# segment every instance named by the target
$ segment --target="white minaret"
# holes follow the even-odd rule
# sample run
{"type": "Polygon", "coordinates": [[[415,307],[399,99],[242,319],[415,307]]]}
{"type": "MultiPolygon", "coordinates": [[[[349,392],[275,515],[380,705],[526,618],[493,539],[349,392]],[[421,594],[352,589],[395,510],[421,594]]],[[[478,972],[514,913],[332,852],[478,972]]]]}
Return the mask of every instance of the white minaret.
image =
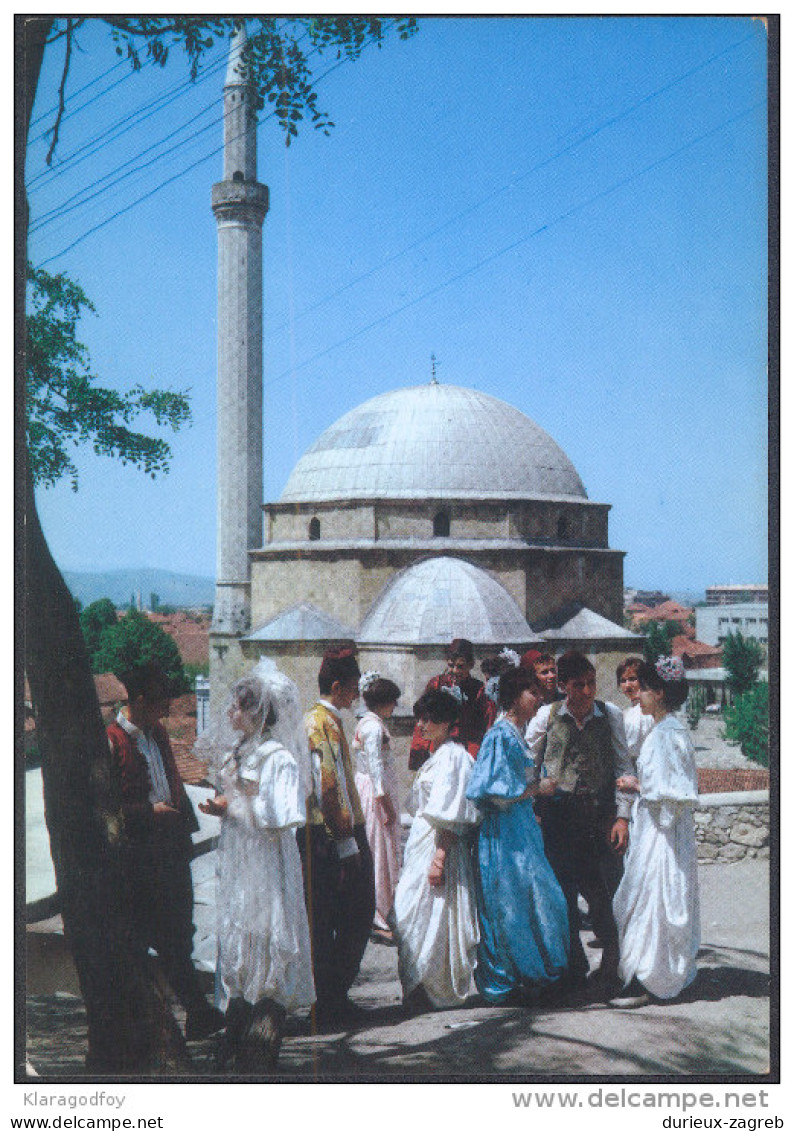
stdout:
{"type": "MultiPolygon", "coordinates": [[[[243,25],[232,38],[224,91],[224,180],[212,186],[212,208],[218,224],[218,327],[217,470],[218,474],[216,594],[212,630],[213,637],[236,637],[250,627],[250,579],[248,550],[262,545],[263,486],[262,329],[262,227],[268,208],[268,187],[257,182],[255,93],[240,59],[247,36],[243,25]]],[[[226,646],[216,639],[213,648],[221,662],[226,646]]]]}

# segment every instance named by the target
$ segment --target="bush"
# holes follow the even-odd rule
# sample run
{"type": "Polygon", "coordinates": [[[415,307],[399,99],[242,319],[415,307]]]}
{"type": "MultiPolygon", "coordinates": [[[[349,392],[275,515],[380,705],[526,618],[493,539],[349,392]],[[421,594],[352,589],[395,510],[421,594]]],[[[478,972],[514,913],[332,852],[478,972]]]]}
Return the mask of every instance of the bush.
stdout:
{"type": "Polygon", "coordinates": [[[705,710],[705,693],[703,687],[697,686],[690,690],[686,705],[686,713],[689,726],[691,730],[697,729],[699,721],[705,710]]]}
{"type": "Polygon", "coordinates": [[[644,647],[644,660],[653,665],[662,656],[668,656],[672,654],[672,639],[680,633],[680,627],[676,622],[664,621],[649,621],[645,626],[646,641],[644,647]]]}
{"type": "Polygon", "coordinates": [[[747,758],[764,766],[768,766],[769,724],[769,690],[767,682],[758,682],[752,688],[736,698],[730,707],[726,708],[724,716],[726,722],[724,737],[730,741],[738,742],[742,752],[747,758]]]}
{"type": "Polygon", "coordinates": [[[113,625],[105,629],[101,637],[95,660],[98,671],[110,671],[119,678],[130,669],[149,662],[156,663],[164,670],[170,682],[172,695],[178,696],[191,690],[176,643],[159,625],[137,610],[131,609],[113,625]]]}
{"type": "Polygon", "coordinates": [[[728,687],[737,695],[741,695],[748,691],[758,681],[758,675],[764,659],[763,649],[757,640],[744,637],[739,631],[728,634],[723,646],[723,665],[726,670],[728,687]]]}
{"type": "Polygon", "coordinates": [[[96,666],[95,659],[99,647],[103,632],[109,627],[116,624],[118,619],[115,606],[109,598],[103,598],[93,602],[80,612],[80,623],[92,670],[95,674],[109,669],[96,666]]]}

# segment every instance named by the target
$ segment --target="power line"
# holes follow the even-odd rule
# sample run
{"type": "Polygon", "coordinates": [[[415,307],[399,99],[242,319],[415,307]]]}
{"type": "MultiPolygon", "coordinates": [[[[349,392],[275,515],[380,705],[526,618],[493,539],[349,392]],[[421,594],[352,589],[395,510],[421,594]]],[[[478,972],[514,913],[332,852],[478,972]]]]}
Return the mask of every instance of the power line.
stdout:
{"type": "MultiPolygon", "coordinates": [[[[99,75],[71,94],[69,98],[74,99],[94,85],[120,66],[121,66],[127,61],[124,59],[119,59],[99,75]]],[[[50,115],[57,112],[58,105],[56,104],[32,119],[30,123],[30,128],[36,125],[50,115]]]]}
{"type": "MultiPolygon", "coordinates": [[[[211,129],[215,129],[225,119],[226,110],[218,117],[215,104],[209,104],[177,128],[120,165],[98,180],[75,194],[68,206],[59,205],[38,217],[31,227],[31,232],[37,231],[114,188],[129,177],[141,172],[174,153],[211,129]],[[168,149],[142,164],[135,165],[142,157],[160,147],[208,112],[213,112],[217,115],[209,123],[168,149]],[[109,184],[85,195],[87,191],[115,176],[116,179],[109,184]],[[137,166],[119,176],[116,175],[131,165],[137,166]]],[[[319,48],[314,48],[306,57],[310,58],[319,48]]],[[[221,65],[227,61],[223,57],[221,65]]],[[[204,78],[210,73],[209,69],[204,78]]]]}
{"type": "MultiPolygon", "coordinates": [[[[410,252],[514,187],[535,173],[540,171],[593,138],[606,129],[631,115],[638,109],[710,65],[728,53],[755,39],[754,33],[724,49],[647,94],[624,110],[602,121],[579,138],[533,166],[507,183],[489,193],[409,244],[388,256],[378,264],[302,310],[292,317],[291,321],[296,322],[326,305],[347,291],[376,274],[392,263],[410,252]]],[[[290,320],[284,319],[274,328],[276,332],[285,328],[290,320]]]]}
{"type": "MultiPolygon", "coordinates": [[[[125,214],[189,172],[200,165],[223,152],[224,145],[222,144],[165,180],[144,194],[89,229],[68,245],[41,262],[39,266],[43,267],[80,244],[91,235],[105,227],[120,216],[125,214]]],[[[316,85],[349,60],[342,57],[331,67],[314,81],[316,85]]],[[[275,110],[261,119],[260,124],[269,120],[275,116],[275,110]]]]}
{"type": "Polygon", "coordinates": [[[35,185],[46,177],[48,185],[65,173],[71,172],[76,166],[89,157],[94,155],[109,144],[171,104],[211,76],[225,64],[225,59],[221,58],[209,66],[195,82],[187,80],[173,86],[161,95],[139,107],[107,129],[81,146],[54,170],[47,168],[30,180],[28,191],[35,191],[35,185]]]}
{"type": "Polygon", "coordinates": [[[371,330],[439,293],[447,287],[475,273],[504,255],[514,250],[578,212],[610,195],[690,149],[765,105],[764,101],[759,101],[740,113],[726,120],[641,169],[579,203],[506,246],[480,260],[475,264],[410,301],[380,317],[297,365],[291,366],[263,384],[267,387],[312,364],[371,330]]]}

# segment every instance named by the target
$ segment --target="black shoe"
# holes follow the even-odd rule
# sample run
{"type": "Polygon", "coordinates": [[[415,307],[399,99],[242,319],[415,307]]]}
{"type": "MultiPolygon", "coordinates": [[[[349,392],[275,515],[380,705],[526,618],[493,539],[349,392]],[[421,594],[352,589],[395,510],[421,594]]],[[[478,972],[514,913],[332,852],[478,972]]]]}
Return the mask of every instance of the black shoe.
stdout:
{"type": "Polygon", "coordinates": [[[225,1014],[215,1008],[207,1005],[203,1008],[196,1008],[188,1012],[186,1019],[185,1032],[185,1037],[187,1041],[201,1040],[223,1029],[226,1024],[225,1014]]]}
{"type": "Polygon", "coordinates": [[[403,997],[403,1012],[408,1017],[413,1017],[432,1010],[432,1004],[421,982],[408,995],[403,997]]]}

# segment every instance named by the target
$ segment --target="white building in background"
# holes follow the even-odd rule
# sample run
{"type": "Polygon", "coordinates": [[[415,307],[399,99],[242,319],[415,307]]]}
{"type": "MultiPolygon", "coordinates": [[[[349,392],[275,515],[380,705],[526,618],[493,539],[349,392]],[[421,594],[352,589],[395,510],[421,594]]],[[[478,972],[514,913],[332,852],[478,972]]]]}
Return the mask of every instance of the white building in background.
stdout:
{"type": "Polygon", "coordinates": [[[769,632],[769,603],[753,602],[746,602],[738,604],[717,604],[696,608],[696,636],[699,641],[715,646],[722,645],[729,634],[741,633],[743,637],[755,639],[766,648],[768,644],[769,632]]]}
{"type": "Polygon", "coordinates": [[[768,603],[769,597],[768,585],[748,584],[741,585],[711,586],[706,588],[706,605],[727,605],[751,603],[768,603]]]}

